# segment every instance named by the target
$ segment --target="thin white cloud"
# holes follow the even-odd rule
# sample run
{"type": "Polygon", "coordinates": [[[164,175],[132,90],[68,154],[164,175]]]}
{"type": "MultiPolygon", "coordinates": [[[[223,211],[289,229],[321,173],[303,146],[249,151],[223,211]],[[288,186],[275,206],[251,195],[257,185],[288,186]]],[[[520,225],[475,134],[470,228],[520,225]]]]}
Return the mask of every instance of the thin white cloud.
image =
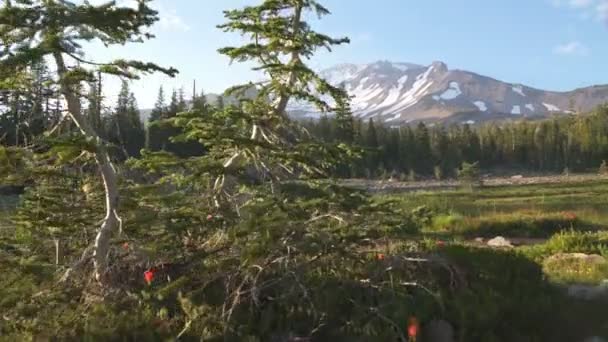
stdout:
{"type": "Polygon", "coordinates": [[[593,6],[598,0],[551,0],[551,2],[554,6],[559,7],[566,7],[582,9],[589,8],[593,6]]]}
{"type": "Polygon", "coordinates": [[[351,37],[352,42],[355,43],[365,43],[370,41],[373,39],[373,35],[372,34],[368,32],[366,32],[362,33],[356,34],[351,37]]]}
{"type": "Polygon", "coordinates": [[[578,8],[587,8],[592,5],[594,4],[595,0],[570,0],[569,2],[571,7],[578,8]]]}
{"type": "Polygon", "coordinates": [[[160,19],[158,23],[161,29],[168,31],[177,31],[186,32],[190,30],[190,26],[184,21],[182,17],[177,14],[175,10],[167,10],[160,8],[159,11],[160,19]]]}
{"type": "Polygon", "coordinates": [[[604,0],[606,1],[601,1],[596,7],[596,11],[599,19],[603,21],[604,22],[608,22],[608,1],[604,0]]]}
{"type": "MultiPolygon", "coordinates": [[[[175,31],[186,32],[190,30],[190,27],[178,13],[175,9],[166,7],[160,2],[153,2],[151,6],[153,8],[159,12],[159,20],[155,27],[157,27],[164,31],[175,31]]],[[[117,0],[117,6],[125,6],[135,8],[137,8],[138,4],[136,0],[117,0]]],[[[101,5],[109,2],[109,0],[87,0],[94,5],[101,5]]]]}
{"type": "Polygon", "coordinates": [[[549,0],[553,5],[557,7],[566,7],[571,9],[576,10],[581,12],[581,17],[587,19],[592,19],[600,21],[608,24],[608,0],[549,0]]]}
{"type": "Polygon", "coordinates": [[[186,32],[191,30],[190,26],[185,21],[177,12],[175,8],[170,7],[166,6],[166,2],[162,1],[152,2],[152,7],[159,12],[159,21],[157,24],[162,30],[167,31],[175,31],[186,32]]]}
{"type": "Polygon", "coordinates": [[[590,50],[587,46],[582,43],[578,41],[567,42],[569,43],[560,44],[554,48],[554,53],[559,55],[578,56],[587,56],[590,54],[590,50]]]}

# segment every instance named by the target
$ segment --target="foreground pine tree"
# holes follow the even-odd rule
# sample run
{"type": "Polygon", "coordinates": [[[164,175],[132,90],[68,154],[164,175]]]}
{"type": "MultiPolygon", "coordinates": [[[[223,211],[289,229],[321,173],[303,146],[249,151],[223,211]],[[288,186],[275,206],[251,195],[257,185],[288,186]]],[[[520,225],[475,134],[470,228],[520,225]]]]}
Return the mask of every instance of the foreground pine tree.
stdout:
{"type": "Polygon", "coordinates": [[[118,213],[119,206],[118,175],[111,161],[106,144],[98,135],[92,122],[84,113],[81,102],[81,89],[84,83],[93,80],[96,71],[125,78],[137,78],[139,73],[162,72],[173,76],[177,70],[163,68],[151,63],[123,60],[104,62],[96,62],[85,59],[82,43],[98,41],[106,45],[123,44],[140,41],[153,37],[145,31],[158,20],[158,13],[149,7],[149,0],[139,0],[135,8],[117,6],[115,2],[95,6],[85,2],[50,0],[35,0],[33,1],[5,1],[0,11],[0,40],[6,51],[0,62],[1,74],[7,74],[47,58],[54,60],[56,72],[55,79],[66,102],[70,119],[94,147],[93,151],[104,185],[106,196],[106,215],[95,239],[93,256],[96,278],[102,282],[106,273],[109,242],[112,234],[118,227],[120,220],[118,213]]]}
{"type": "MultiPolygon", "coordinates": [[[[371,241],[391,232],[404,231],[410,222],[407,215],[394,216],[379,204],[373,205],[364,194],[337,185],[326,176],[355,155],[346,144],[326,144],[315,141],[299,124],[288,117],[289,101],[309,102],[323,112],[332,113],[339,108],[341,115],[348,116],[348,99],[344,91],[329,84],[305,64],[318,49],[346,43],[348,39],[334,39],[314,31],[304,20],[309,14],[325,15],[329,12],[317,2],[305,0],[267,0],[256,6],[224,12],[228,22],[220,26],[224,31],[239,33],[249,40],[242,46],[224,48],[219,51],[238,62],[252,62],[267,76],[265,81],[237,86],[229,90],[225,107],[195,108],[169,120],[183,131],[173,142],[196,140],[205,146],[206,155],[182,160],[166,152],[146,152],[141,160],[133,161],[132,166],[145,170],[147,177],[158,180],[156,196],[147,195],[141,206],[157,208],[159,215],[155,229],[162,233],[153,239],[138,241],[158,245],[162,235],[163,241],[182,241],[182,248],[156,248],[158,265],[150,269],[161,278],[170,273],[171,284],[155,283],[165,299],[169,296],[179,301],[185,318],[181,336],[253,341],[288,340],[289,336],[312,336],[321,339],[337,336],[377,336],[391,338],[398,334],[378,319],[372,328],[350,323],[364,321],[370,314],[377,320],[372,302],[390,293],[382,293],[383,283],[373,278],[374,287],[359,282],[359,278],[384,277],[373,270],[375,261],[366,250],[374,247],[371,241]],[[167,207],[179,201],[190,202],[189,207],[172,210],[167,207]],[[172,204],[164,203],[168,195],[172,204]],[[340,316],[347,311],[348,318],[340,316]]],[[[150,191],[150,185],[143,183],[134,192],[150,191]]]]}

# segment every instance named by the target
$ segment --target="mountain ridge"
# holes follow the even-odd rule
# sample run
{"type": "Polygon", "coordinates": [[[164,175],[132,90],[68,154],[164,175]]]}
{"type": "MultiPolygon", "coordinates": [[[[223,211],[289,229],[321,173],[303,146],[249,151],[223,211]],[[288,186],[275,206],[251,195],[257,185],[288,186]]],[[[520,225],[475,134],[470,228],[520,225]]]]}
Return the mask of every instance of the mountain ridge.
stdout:
{"type": "MultiPolygon", "coordinates": [[[[608,101],[608,85],[594,85],[567,91],[551,91],[516,83],[505,82],[492,77],[461,69],[449,69],[445,62],[436,61],[427,66],[410,63],[381,60],[373,63],[365,64],[345,63],[320,71],[320,75],[335,85],[342,85],[351,94],[354,116],[365,119],[372,118],[385,123],[398,125],[418,121],[449,121],[458,116],[468,114],[467,122],[505,119],[509,120],[525,118],[542,118],[560,114],[571,114],[590,110],[608,101]]],[[[311,117],[319,116],[312,109],[293,104],[290,108],[300,116],[311,117]]]]}
{"type": "MultiPolygon", "coordinates": [[[[447,64],[441,61],[435,61],[426,66],[413,63],[382,60],[366,64],[342,63],[319,71],[319,75],[334,85],[344,87],[351,97],[351,106],[355,117],[362,119],[373,119],[384,124],[397,126],[420,121],[429,122],[465,123],[471,124],[489,121],[495,121],[548,118],[556,115],[571,114],[590,111],[600,105],[608,102],[608,84],[598,84],[566,91],[545,90],[519,83],[505,82],[492,77],[461,69],[449,69],[447,64]]],[[[291,101],[288,108],[292,116],[297,119],[317,119],[322,115],[310,104],[291,101]]],[[[207,94],[208,102],[215,103],[219,95],[207,94]]],[[[141,117],[145,120],[149,115],[150,110],[144,110],[141,117]]],[[[236,101],[233,97],[227,97],[224,103],[232,103],[236,101]]]]}

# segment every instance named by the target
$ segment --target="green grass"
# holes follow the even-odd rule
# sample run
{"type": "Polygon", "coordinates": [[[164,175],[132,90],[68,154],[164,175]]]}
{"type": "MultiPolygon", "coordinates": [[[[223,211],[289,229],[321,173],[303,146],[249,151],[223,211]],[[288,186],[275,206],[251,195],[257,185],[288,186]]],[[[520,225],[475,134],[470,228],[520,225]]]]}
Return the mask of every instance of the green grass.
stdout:
{"type": "Polygon", "coordinates": [[[460,327],[459,336],[462,340],[495,341],[579,341],[591,336],[608,337],[608,319],[604,316],[608,299],[589,302],[568,297],[564,288],[571,284],[597,285],[608,278],[608,262],[592,264],[570,259],[562,259],[554,256],[566,253],[580,253],[600,255],[608,260],[608,180],[583,183],[494,187],[477,189],[473,192],[461,190],[380,195],[381,200],[394,200],[404,212],[430,212],[432,217],[418,234],[424,239],[448,241],[447,247],[436,247],[434,251],[446,257],[466,274],[467,290],[448,295],[447,316],[460,327]],[[496,250],[475,242],[475,238],[491,238],[497,236],[530,241],[531,244],[508,250],[496,250]]]}
{"type": "Polygon", "coordinates": [[[472,234],[481,229],[490,236],[495,228],[496,233],[510,232],[506,226],[511,224],[515,233],[519,234],[549,237],[560,231],[571,230],[592,231],[606,229],[608,225],[608,181],[600,180],[596,182],[588,182],[577,184],[558,184],[500,187],[484,188],[471,192],[459,190],[455,191],[423,192],[385,196],[379,196],[397,201],[403,209],[412,210],[424,205],[435,213],[434,223],[430,230],[455,230],[455,234],[463,234],[470,230],[472,234]]]}

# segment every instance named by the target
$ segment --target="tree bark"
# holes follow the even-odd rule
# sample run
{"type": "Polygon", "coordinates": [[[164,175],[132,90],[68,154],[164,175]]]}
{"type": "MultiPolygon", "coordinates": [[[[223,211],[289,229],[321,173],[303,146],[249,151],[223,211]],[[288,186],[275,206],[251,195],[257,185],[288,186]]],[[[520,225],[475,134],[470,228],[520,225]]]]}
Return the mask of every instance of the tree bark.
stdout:
{"type": "Polygon", "coordinates": [[[113,232],[118,226],[120,222],[118,215],[119,190],[118,187],[118,176],[111,162],[109,154],[106,148],[89,120],[83,115],[80,100],[74,90],[63,79],[68,71],[64,61],[63,56],[60,52],[55,52],[53,55],[57,68],[58,73],[61,79],[60,89],[66,100],[69,114],[75,124],[82,133],[84,135],[95,140],[96,144],[95,159],[100,171],[105,190],[106,206],[106,215],[99,229],[95,239],[93,255],[93,260],[95,277],[98,281],[103,283],[107,272],[108,262],[109,243],[113,232]]]}
{"type": "MultiPolygon", "coordinates": [[[[301,3],[298,3],[294,10],[294,16],[292,24],[292,32],[294,39],[300,31],[302,12],[303,8],[301,3]]],[[[275,112],[279,115],[284,115],[289,101],[291,96],[288,94],[282,94],[278,102],[275,112]]],[[[300,52],[297,50],[292,51],[291,57],[289,62],[291,66],[295,66],[296,64],[300,62],[300,52]]],[[[287,87],[291,88],[297,80],[297,72],[292,70],[288,80],[287,87]]]]}

